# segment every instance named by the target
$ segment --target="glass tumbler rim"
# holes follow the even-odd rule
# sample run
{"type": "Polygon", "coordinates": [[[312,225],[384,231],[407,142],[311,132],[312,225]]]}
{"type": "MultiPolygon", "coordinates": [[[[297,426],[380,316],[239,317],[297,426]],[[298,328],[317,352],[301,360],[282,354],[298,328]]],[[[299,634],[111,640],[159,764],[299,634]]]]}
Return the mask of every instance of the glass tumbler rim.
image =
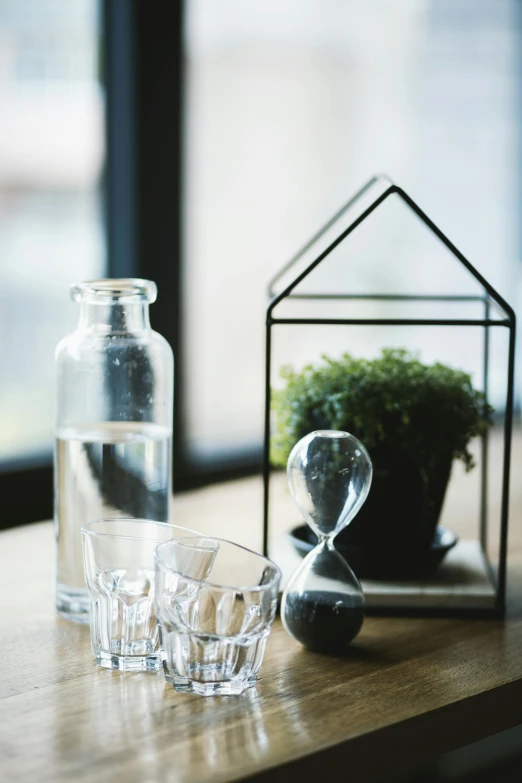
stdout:
{"type": "Polygon", "coordinates": [[[157,299],[157,285],[152,281],[140,278],[103,278],[85,281],[72,285],[70,290],[72,299],[77,302],[87,302],[97,304],[119,303],[124,304],[139,303],[139,302],[152,304],[157,299]]]}
{"type": "Polygon", "coordinates": [[[282,572],[278,565],[269,558],[242,545],[226,539],[215,536],[197,535],[193,536],[185,536],[174,539],[163,541],[156,547],[154,556],[157,563],[170,572],[175,574],[192,583],[197,584],[219,590],[240,592],[267,591],[280,582],[282,576],[282,572]],[[268,583],[260,585],[232,585],[217,583],[211,581],[207,579],[200,579],[186,575],[177,569],[165,562],[159,551],[162,547],[168,544],[183,545],[183,541],[189,541],[195,539],[205,539],[224,543],[242,550],[264,561],[274,568],[275,572],[273,576],[268,583]]]}
{"type": "Polygon", "coordinates": [[[115,523],[119,522],[130,523],[146,523],[156,525],[162,529],[170,528],[193,534],[195,536],[182,536],[182,538],[195,537],[200,536],[192,529],[162,521],[143,518],[117,517],[111,518],[101,518],[85,523],[81,528],[81,533],[94,538],[116,538],[130,540],[149,540],[164,543],[164,541],[154,536],[130,535],[119,533],[115,533],[108,531],[97,531],[91,528],[97,525],[101,525],[107,523],[115,523]]]}

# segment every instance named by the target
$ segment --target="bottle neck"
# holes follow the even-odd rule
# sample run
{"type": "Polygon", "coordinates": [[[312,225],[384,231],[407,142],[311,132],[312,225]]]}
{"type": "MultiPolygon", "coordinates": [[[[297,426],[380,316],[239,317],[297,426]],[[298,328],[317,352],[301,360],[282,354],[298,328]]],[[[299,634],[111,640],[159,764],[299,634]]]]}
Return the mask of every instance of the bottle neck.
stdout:
{"type": "Polygon", "coordinates": [[[103,334],[112,334],[117,333],[122,334],[135,333],[150,329],[149,310],[149,303],[137,302],[123,304],[117,303],[105,303],[81,302],[78,328],[82,330],[99,332],[103,334]]]}

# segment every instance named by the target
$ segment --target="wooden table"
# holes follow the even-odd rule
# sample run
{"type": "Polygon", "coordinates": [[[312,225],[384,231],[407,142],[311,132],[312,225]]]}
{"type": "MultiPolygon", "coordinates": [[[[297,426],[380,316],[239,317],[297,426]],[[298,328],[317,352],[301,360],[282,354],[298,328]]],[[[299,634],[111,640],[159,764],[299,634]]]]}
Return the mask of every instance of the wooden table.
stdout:
{"type": "MultiPolygon", "coordinates": [[[[310,654],[289,639],[277,620],[269,641],[258,687],[242,697],[203,698],[175,693],[160,674],[121,674],[95,668],[91,658],[88,629],[57,618],[53,606],[53,536],[50,522],[0,533],[0,665],[0,780],[99,782],[189,781],[198,783],[243,780],[286,781],[320,776],[333,764],[351,781],[370,781],[382,772],[396,771],[522,722],[522,537],[517,530],[519,520],[513,512],[509,580],[509,606],[507,621],[475,620],[368,618],[349,656],[342,659],[310,654]]],[[[240,521],[246,536],[253,535],[251,518],[257,520],[261,487],[257,478],[187,494],[175,500],[176,519],[189,526],[217,525],[224,536],[240,521]]],[[[517,509],[522,507],[517,485],[513,496],[517,509]]]]}

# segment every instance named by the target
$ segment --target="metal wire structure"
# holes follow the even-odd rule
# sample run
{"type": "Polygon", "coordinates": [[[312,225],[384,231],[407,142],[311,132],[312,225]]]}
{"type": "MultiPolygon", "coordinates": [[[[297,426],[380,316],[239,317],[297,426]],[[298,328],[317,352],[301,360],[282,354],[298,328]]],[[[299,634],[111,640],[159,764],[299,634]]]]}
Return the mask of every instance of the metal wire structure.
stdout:
{"type": "Polygon", "coordinates": [[[484,393],[487,401],[489,390],[490,345],[490,329],[500,327],[508,330],[509,335],[505,402],[503,426],[503,456],[500,513],[500,534],[498,566],[494,567],[487,556],[488,458],[488,434],[482,436],[479,529],[479,539],[490,577],[495,587],[495,603],[493,608],[427,607],[420,609],[406,606],[392,610],[376,608],[373,613],[393,614],[504,616],[505,608],[507,546],[511,444],[513,420],[516,317],[512,308],[401,187],[395,184],[386,176],[374,176],[284,265],[268,284],[269,303],[266,315],[265,386],[263,477],[264,486],[263,549],[265,555],[269,554],[270,452],[270,425],[272,374],[272,331],[275,326],[296,325],[394,326],[480,327],[484,329],[482,359],[483,363],[484,393]],[[482,288],[482,295],[393,294],[293,293],[297,286],[304,280],[382,204],[393,195],[399,197],[402,201],[442,243],[482,288]],[[285,299],[402,302],[470,302],[483,303],[483,318],[280,318],[274,315],[275,308],[285,299]],[[377,197],[279,293],[275,293],[276,286],[337,222],[379,182],[387,184],[385,190],[377,197]],[[498,318],[491,318],[492,305],[502,315],[498,318]]]}

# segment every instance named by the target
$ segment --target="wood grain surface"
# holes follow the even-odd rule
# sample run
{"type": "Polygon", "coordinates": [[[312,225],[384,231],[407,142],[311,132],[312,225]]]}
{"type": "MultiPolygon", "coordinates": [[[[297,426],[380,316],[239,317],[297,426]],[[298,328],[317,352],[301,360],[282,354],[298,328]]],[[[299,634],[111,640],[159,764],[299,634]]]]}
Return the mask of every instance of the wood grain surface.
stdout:
{"type": "MultiPolygon", "coordinates": [[[[515,478],[511,522],[508,617],[506,621],[434,619],[368,618],[349,655],[340,659],[309,653],[288,638],[277,619],[269,641],[259,684],[244,696],[206,698],[176,694],[160,674],[123,674],[96,669],[91,658],[88,628],[73,625],[56,616],[53,604],[54,541],[51,523],[42,523],[0,533],[0,781],[75,781],[79,783],[158,781],[201,783],[248,779],[273,781],[308,780],[335,768],[342,779],[372,781],[441,753],[522,722],[522,536],[520,530],[521,491],[515,478]]],[[[190,493],[174,500],[177,522],[239,539],[256,546],[261,486],[257,478],[190,493]]]]}

